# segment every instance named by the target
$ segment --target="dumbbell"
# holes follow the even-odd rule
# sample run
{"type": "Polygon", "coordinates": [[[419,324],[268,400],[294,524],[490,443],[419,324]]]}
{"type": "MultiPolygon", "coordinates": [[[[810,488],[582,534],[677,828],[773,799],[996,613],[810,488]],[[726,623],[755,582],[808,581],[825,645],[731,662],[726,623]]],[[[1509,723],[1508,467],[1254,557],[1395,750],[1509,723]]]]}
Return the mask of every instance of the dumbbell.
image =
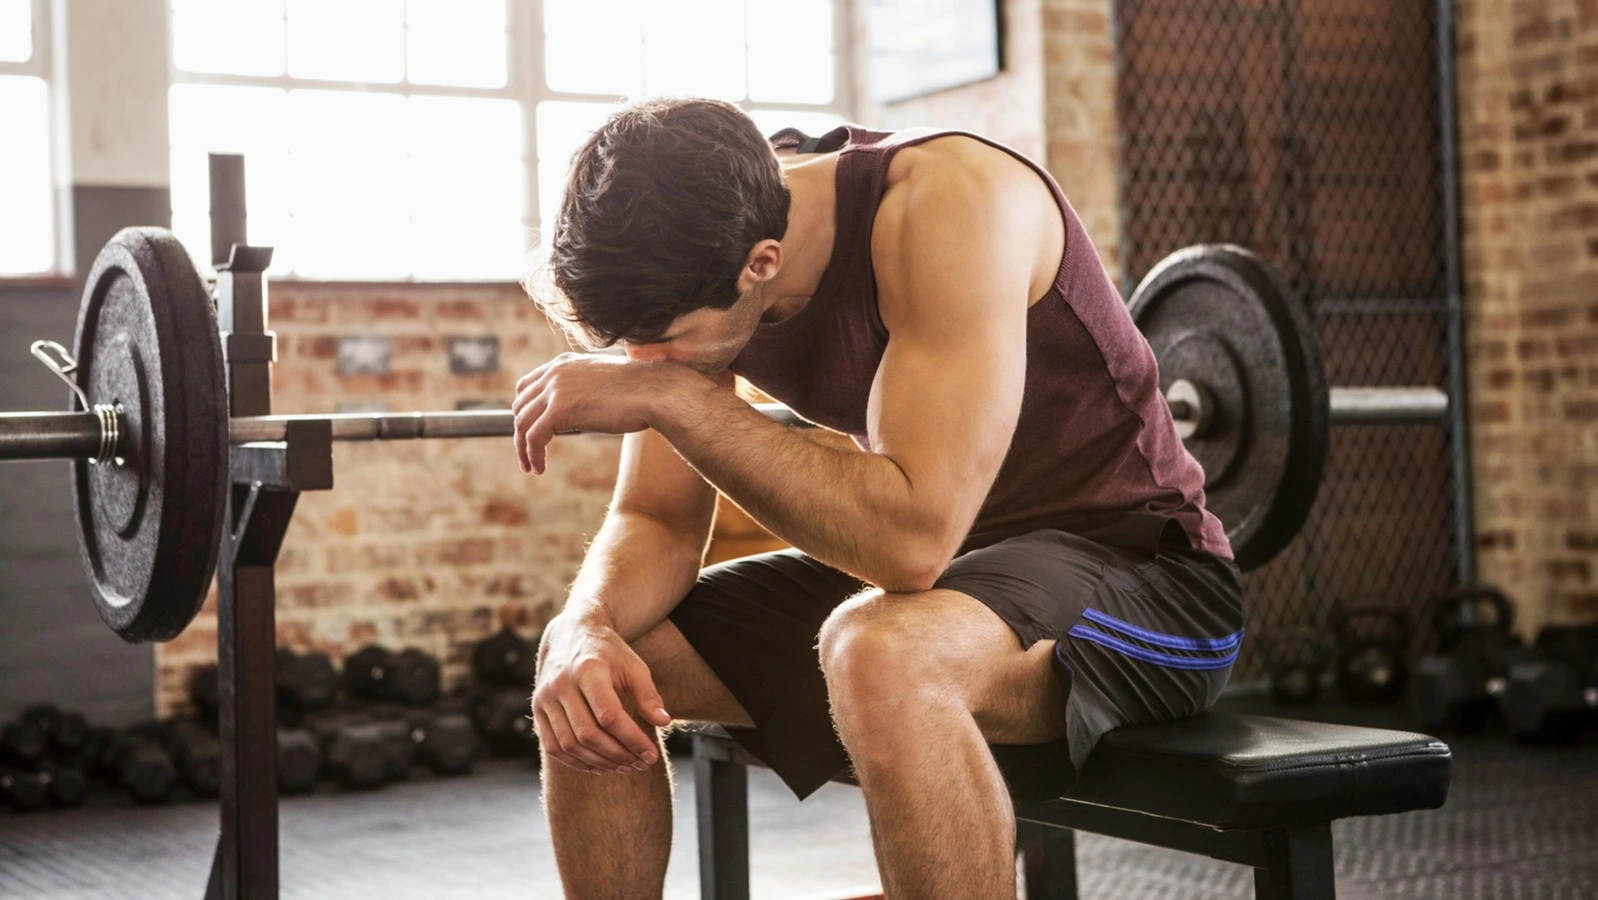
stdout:
{"type": "MultiPolygon", "coordinates": [[[[383,786],[393,779],[400,760],[393,729],[374,722],[366,712],[336,710],[307,716],[307,728],[316,736],[322,751],[323,771],[348,789],[371,789],[383,786]]],[[[406,734],[406,745],[411,742],[406,734]]]]}
{"type": "Polygon", "coordinates": [[[128,793],[135,802],[142,804],[162,803],[169,800],[179,780],[177,769],[165,747],[149,734],[150,728],[133,728],[116,736],[107,752],[107,762],[114,783],[128,793]]]}
{"type": "Polygon", "coordinates": [[[1290,706],[1306,705],[1313,702],[1318,695],[1322,676],[1330,663],[1332,652],[1324,631],[1311,628],[1290,628],[1269,636],[1266,643],[1272,697],[1278,704],[1290,706]]]}
{"type": "Polygon", "coordinates": [[[427,713],[415,711],[411,719],[417,752],[417,760],[435,774],[445,776],[467,774],[474,768],[482,753],[482,744],[468,716],[460,712],[427,713]]]}
{"type": "Polygon", "coordinates": [[[523,638],[511,628],[507,627],[481,641],[473,648],[472,663],[475,676],[482,684],[503,687],[530,687],[533,683],[536,667],[537,643],[523,638]]]}
{"type": "Polygon", "coordinates": [[[79,766],[60,762],[49,762],[41,769],[41,773],[46,777],[48,794],[52,805],[63,808],[69,808],[82,805],[88,795],[89,785],[87,776],[79,766]]]}
{"type": "Polygon", "coordinates": [[[1451,648],[1446,652],[1425,657],[1417,663],[1412,674],[1408,691],[1409,706],[1418,727],[1427,730],[1474,732],[1484,730],[1495,717],[1510,667],[1535,658],[1533,652],[1516,636],[1490,630],[1455,637],[1451,648]]]}
{"type": "Polygon", "coordinates": [[[80,749],[88,729],[87,720],[80,714],[73,711],[63,711],[53,704],[33,704],[24,710],[19,718],[21,722],[32,725],[44,733],[47,739],[50,751],[56,754],[71,754],[80,749]]]}
{"type": "Polygon", "coordinates": [[[314,789],[322,767],[323,756],[320,744],[310,731],[303,729],[279,729],[277,733],[277,770],[279,791],[284,794],[308,793],[314,789]]]}
{"type": "Polygon", "coordinates": [[[45,807],[49,801],[48,774],[38,771],[26,771],[10,768],[0,769],[0,798],[18,812],[34,811],[45,807]]]}
{"type": "Polygon", "coordinates": [[[334,701],[338,683],[338,675],[331,660],[326,654],[318,652],[298,653],[285,648],[277,651],[275,668],[278,720],[289,725],[297,724],[307,712],[328,708],[334,701]]]}
{"type": "Polygon", "coordinates": [[[220,791],[221,765],[221,747],[218,737],[207,728],[195,720],[172,720],[151,731],[151,735],[161,742],[171,758],[183,782],[197,797],[208,798],[217,796],[220,791]]]}
{"type": "Polygon", "coordinates": [[[530,687],[485,689],[472,696],[469,705],[469,716],[474,727],[491,753],[497,756],[528,757],[536,751],[536,734],[531,724],[530,687]]]}
{"type": "Polygon", "coordinates": [[[1336,680],[1344,695],[1355,702],[1377,703],[1395,700],[1404,696],[1409,674],[1403,651],[1407,643],[1408,625],[1399,613],[1386,608],[1367,606],[1346,610],[1338,616],[1334,630],[1337,645],[1336,680]]]}
{"type": "Polygon", "coordinates": [[[38,726],[22,721],[17,721],[0,728],[0,762],[18,769],[29,770],[35,767],[44,757],[49,743],[44,732],[38,726]]]}
{"type": "Polygon", "coordinates": [[[397,654],[377,645],[366,645],[348,656],[344,665],[345,688],[352,698],[374,702],[392,701],[415,707],[427,706],[437,700],[441,691],[440,667],[436,658],[416,648],[408,648],[397,654]]]}
{"type": "Polygon", "coordinates": [[[1510,666],[1499,706],[1512,735],[1524,741],[1569,743],[1577,740],[1589,727],[1598,722],[1598,626],[1548,626],[1540,631],[1534,645],[1536,657],[1510,666]]]}

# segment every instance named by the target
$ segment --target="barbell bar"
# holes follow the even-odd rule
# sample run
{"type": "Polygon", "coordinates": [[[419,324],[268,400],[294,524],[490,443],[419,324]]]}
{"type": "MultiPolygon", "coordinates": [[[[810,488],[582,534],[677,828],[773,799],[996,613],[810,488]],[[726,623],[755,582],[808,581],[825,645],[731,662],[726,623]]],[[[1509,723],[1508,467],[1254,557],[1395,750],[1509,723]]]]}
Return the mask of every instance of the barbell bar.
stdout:
{"type": "MultiPolygon", "coordinates": [[[[230,418],[228,428],[229,444],[285,441],[289,424],[298,421],[324,421],[330,424],[332,440],[341,442],[512,437],[515,423],[509,410],[468,410],[383,413],[296,414],[230,418]]],[[[84,459],[108,461],[116,457],[119,420],[95,411],[0,413],[0,460],[84,459]]],[[[1331,389],[1329,400],[1333,424],[1417,423],[1443,419],[1448,410],[1448,395],[1435,388],[1367,387],[1331,389]]],[[[1208,421],[1205,400],[1190,399],[1182,387],[1166,396],[1174,418],[1185,436],[1201,437],[1205,433],[1197,423],[1208,421]]],[[[804,422],[782,403],[753,404],[769,418],[792,425],[804,422]]]]}

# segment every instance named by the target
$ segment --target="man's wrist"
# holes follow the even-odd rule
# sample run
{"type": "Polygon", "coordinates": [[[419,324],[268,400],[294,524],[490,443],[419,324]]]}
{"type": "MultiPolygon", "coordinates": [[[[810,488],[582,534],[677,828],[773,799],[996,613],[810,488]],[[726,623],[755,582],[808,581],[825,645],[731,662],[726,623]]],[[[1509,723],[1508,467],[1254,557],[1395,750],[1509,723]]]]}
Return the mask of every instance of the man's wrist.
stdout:
{"type": "Polygon", "coordinates": [[[616,630],[616,621],[611,611],[602,601],[596,600],[580,601],[571,598],[561,615],[577,626],[589,630],[616,630]]]}
{"type": "Polygon", "coordinates": [[[664,434],[676,430],[703,410],[707,399],[715,386],[714,381],[693,369],[674,364],[667,364],[671,367],[662,371],[665,376],[663,385],[657,394],[657,399],[647,417],[650,428],[664,434]]]}

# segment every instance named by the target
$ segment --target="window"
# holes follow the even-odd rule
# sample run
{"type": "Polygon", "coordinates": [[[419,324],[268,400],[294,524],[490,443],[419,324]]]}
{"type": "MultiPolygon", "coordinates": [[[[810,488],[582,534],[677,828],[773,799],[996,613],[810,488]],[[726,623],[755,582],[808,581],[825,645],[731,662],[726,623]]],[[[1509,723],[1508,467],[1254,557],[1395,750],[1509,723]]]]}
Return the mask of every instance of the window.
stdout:
{"type": "Polygon", "coordinates": [[[46,5],[42,0],[0,0],[0,122],[6,123],[5,136],[0,142],[0,276],[50,273],[57,269],[51,141],[50,97],[46,79],[48,41],[43,40],[46,5]]]}
{"type": "Polygon", "coordinates": [[[602,3],[591,0],[543,0],[544,96],[537,105],[535,129],[540,221],[549,221],[558,202],[572,152],[621,102],[617,96],[694,95],[738,102],[767,134],[792,125],[814,135],[842,123],[847,102],[840,87],[841,56],[835,40],[841,28],[834,0],[794,0],[780,5],[763,0],[680,0],[670,3],[630,0],[602,3]]]}
{"type": "Polygon", "coordinates": [[[170,95],[173,227],[199,260],[208,262],[209,230],[206,153],[214,151],[245,153],[251,242],[276,247],[272,272],[321,278],[514,278],[525,256],[527,195],[523,111],[510,80],[507,2],[495,0],[174,0],[171,11],[174,82],[170,95]]]}
{"type": "Polygon", "coordinates": [[[790,124],[814,133],[842,122],[844,105],[834,0],[794,0],[778,9],[760,0],[617,0],[171,0],[173,81],[170,98],[173,227],[200,261],[208,261],[207,151],[242,152],[246,155],[251,242],[277,247],[272,273],[322,278],[518,278],[530,240],[556,206],[572,151],[624,98],[665,94],[713,96],[740,103],[768,133],[790,124]]]}

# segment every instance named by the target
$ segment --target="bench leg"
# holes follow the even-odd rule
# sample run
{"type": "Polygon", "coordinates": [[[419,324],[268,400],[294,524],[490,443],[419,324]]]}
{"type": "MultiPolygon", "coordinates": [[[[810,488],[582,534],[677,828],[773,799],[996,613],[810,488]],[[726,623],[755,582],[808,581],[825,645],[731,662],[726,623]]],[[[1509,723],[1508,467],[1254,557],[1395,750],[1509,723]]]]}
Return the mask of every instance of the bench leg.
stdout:
{"type": "Polygon", "coordinates": [[[1274,829],[1267,840],[1267,866],[1255,868],[1255,900],[1334,900],[1336,896],[1330,823],[1274,829]]]}
{"type": "Polygon", "coordinates": [[[708,758],[708,754],[698,753],[694,757],[700,883],[702,900],[748,900],[750,895],[749,878],[749,849],[747,771],[742,764],[708,758]]]}
{"type": "Polygon", "coordinates": [[[1035,822],[1017,821],[1018,842],[1022,855],[1024,888],[1026,900],[1074,900],[1078,899],[1074,845],[1074,832],[1070,829],[1043,825],[1035,822]]]}

